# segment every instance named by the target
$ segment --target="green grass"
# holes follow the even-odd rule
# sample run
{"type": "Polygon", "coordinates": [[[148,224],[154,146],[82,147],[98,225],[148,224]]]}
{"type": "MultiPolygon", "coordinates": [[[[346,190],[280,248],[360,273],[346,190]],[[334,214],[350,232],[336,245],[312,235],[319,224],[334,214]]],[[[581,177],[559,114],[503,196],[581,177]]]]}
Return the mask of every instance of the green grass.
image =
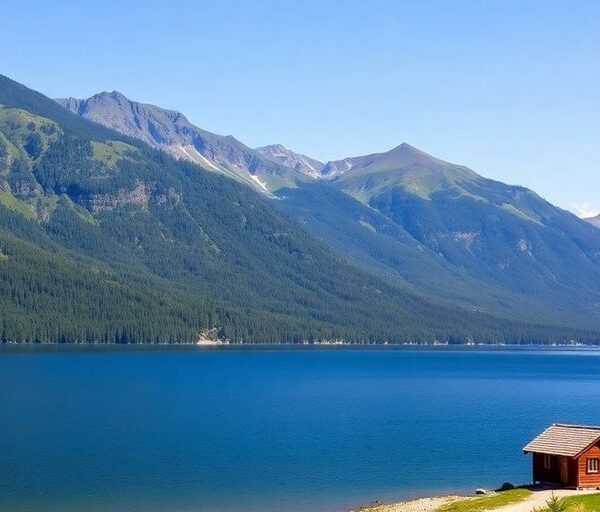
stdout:
{"type": "Polygon", "coordinates": [[[446,504],[439,508],[437,512],[478,512],[497,508],[506,505],[522,501],[531,495],[531,491],[527,489],[518,488],[483,496],[456,501],[446,504]]]}
{"type": "Polygon", "coordinates": [[[15,159],[19,158],[20,154],[20,153],[17,147],[2,133],[1,128],[0,129],[0,143],[4,143],[5,146],[8,152],[10,159],[15,159]]]}
{"type": "Polygon", "coordinates": [[[508,203],[505,203],[500,207],[507,211],[526,220],[534,222],[540,225],[543,223],[538,219],[533,217],[529,214],[508,203]]]}
{"type": "Polygon", "coordinates": [[[7,147],[12,159],[27,154],[24,145],[26,144],[27,138],[33,134],[37,134],[41,143],[41,152],[45,151],[50,143],[58,138],[62,132],[56,123],[49,119],[32,114],[24,110],[15,108],[10,108],[0,105],[0,131],[3,135],[3,139],[8,142],[7,147]]]}
{"type": "Polygon", "coordinates": [[[80,219],[90,224],[94,225],[98,225],[98,222],[90,212],[81,206],[73,202],[67,195],[63,195],[62,198],[80,219]]]}
{"type": "Polygon", "coordinates": [[[0,204],[5,207],[19,213],[27,218],[31,219],[36,218],[36,214],[28,204],[16,198],[11,194],[7,191],[2,191],[0,194],[0,204]]]}
{"type": "Polygon", "coordinates": [[[399,187],[414,195],[429,201],[434,193],[451,189],[458,194],[471,197],[476,200],[488,201],[484,198],[473,194],[463,188],[462,183],[475,181],[479,178],[474,172],[457,166],[446,166],[442,168],[437,167],[430,169],[419,167],[400,167],[393,162],[374,163],[361,168],[359,173],[354,172],[343,175],[340,179],[343,188],[346,192],[355,197],[360,201],[367,204],[370,199],[386,192],[394,187],[399,187]]]}
{"type": "Polygon", "coordinates": [[[94,225],[98,225],[97,221],[89,211],[79,205],[75,204],[76,203],[71,202],[72,207],[78,216],[80,218],[84,221],[90,224],[94,225]]]}
{"type": "Polygon", "coordinates": [[[569,510],[574,510],[576,509],[580,512],[600,512],[600,493],[594,493],[594,494],[570,496],[562,499],[562,502],[566,504],[569,510]]]}
{"type": "Polygon", "coordinates": [[[138,152],[137,148],[119,141],[110,141],[104,142],[92,141],[93,158],[99,161],[110,167],[115,167],[118,161],[124,158],[133,159],[134,155],[138,152]]]}

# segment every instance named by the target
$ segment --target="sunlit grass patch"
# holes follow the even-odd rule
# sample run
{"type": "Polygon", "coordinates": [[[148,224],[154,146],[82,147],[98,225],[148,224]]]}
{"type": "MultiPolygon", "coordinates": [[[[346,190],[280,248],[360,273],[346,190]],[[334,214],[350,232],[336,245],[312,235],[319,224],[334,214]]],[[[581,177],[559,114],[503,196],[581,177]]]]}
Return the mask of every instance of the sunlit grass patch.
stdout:
{"type": "Polygon", "coordinates": [[[531,490],[519,488],[473,498],[467,498],[463,500],[459,500],[448,503],[439,508],[437,512],[478,512],[492,509],[524,500],[532,494],[531,490]]]}
{"type": "Polygon", "coordinates": [[[567,497],[562,499],[562,503],[567,504],[567,512],[600,512],[600,493],[594,493],[592,494],[576,495],[567,497]]]}
{"type": "Polygon", "coordinates": [[[91,141],[94,159],[101,162],[110,167],[115,167],[118,161],[124,158],[133,159],[138,151],[136,148],[128,144],[118,141],[105,141],[107,142],[91,141]]]}

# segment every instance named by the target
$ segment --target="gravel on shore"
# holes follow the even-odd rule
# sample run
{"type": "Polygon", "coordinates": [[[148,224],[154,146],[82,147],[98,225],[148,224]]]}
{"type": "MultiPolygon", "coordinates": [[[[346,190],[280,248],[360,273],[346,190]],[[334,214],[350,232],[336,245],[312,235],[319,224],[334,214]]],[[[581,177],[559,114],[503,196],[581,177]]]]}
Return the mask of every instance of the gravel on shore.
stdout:
{"type": "Polygon", "coordinates": [[[390,504],[375,504],[360,508],[357,512],[433,512],[443,505],[458,500],[462,500],[469,499],[469,497],[461,496],[443,496],[441,497],[436,497],[422,498],[414,500],[390,504]]]}

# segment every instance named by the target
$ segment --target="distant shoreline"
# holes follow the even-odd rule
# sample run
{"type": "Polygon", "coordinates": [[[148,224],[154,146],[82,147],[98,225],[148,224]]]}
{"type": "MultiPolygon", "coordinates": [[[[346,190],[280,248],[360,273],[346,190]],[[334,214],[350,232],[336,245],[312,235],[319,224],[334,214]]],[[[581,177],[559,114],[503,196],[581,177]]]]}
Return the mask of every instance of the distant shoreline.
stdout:
{"type": "Polygon", "coordinates": [[[358,343],[338,343],[334,344],[324,343],[301,344],[297,343],[217,343],[213,344],[181,343],[112,343],[78,342],[61,343],[47,342],[0,342],[0,349],[16,349],[20,348],[39,349],[102,349],[130,350],[141,349],[204,351],[229,351],[255,349],[260,350],[341,350],[440,351],[509,351],[513,350],[550,351],[556,350],[565,351],[595,352],[600,350],[600,342],[596,344],[481,344],[470,345],[464,344],[418,344],[400,343],[396,344],[358,343]]]}

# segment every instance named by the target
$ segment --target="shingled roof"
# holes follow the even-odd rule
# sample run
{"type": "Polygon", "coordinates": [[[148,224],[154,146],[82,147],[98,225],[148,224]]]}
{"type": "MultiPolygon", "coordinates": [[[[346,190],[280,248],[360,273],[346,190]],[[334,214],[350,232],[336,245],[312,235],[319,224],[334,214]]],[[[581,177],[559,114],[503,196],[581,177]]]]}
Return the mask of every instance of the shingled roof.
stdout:
{"type": "Polygon", "coordinates": [[[522,449],[527,453],[531,452],[574,457],[596,441],[600,439],[600,427],[592,426],[564,424],[553,424],[530,442],[522,449]]]}

